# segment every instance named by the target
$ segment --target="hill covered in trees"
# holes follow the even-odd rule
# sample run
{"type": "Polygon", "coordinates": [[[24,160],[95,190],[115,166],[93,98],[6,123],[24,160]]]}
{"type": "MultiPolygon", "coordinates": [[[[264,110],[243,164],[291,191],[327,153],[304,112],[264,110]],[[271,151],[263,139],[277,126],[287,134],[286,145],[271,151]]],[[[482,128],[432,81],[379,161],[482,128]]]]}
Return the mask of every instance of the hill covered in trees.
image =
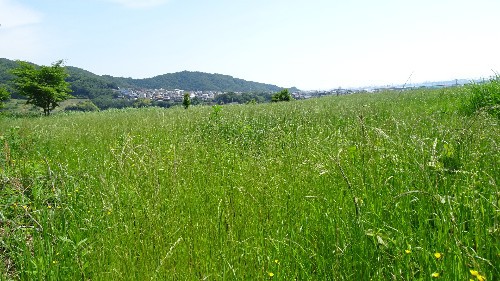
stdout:
{"type": "Polygon", "coordinates": [[[181,89],[189,91],[200,91],[198,90],[209,91],[236,92],[275,92],[280,90],[283,88],[273,85],[248,81],[227,75],[217,74],[212,74],[200,72],[183,71],[181,72],[159,75],[151,78],[140,79],[124,78],[117,78],[109,76],[104,76],[113,80],[122,85],[126,85],[134,87],[154,89],[162,88],[167,89],[181,89]]]}
{"type": "MultiPolygon", "coordinates": [[[[77,97],[93,99],[104,96],[109,97],[113,95],[113,90],[119,88],[172,89],[180,89],[188,91],[208,91],[261,93],[265,92],[270,93],[282,90],[283,88],[273,85],[248,81],[227,75],[185,71],[174,73],[159,75],[151,78],[139,79],[116,77],[105,75],[100,76],[86,70],[76,67],[66,66],[69,76],[67,81],[71,83],[72,94],[77,97]]],[[[17,62],[4,58],[0,58],[0,84],[4,84],[8,85],[12,76],[9,71],[17,66],[17,62]]]]}

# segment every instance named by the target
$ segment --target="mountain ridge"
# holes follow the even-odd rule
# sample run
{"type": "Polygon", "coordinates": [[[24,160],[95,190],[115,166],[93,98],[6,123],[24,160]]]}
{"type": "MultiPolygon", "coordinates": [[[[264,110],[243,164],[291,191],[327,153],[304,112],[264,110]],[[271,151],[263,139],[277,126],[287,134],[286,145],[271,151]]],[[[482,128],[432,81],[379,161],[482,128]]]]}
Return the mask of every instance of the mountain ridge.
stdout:
{"type": "Polygon", "coordinates": [[[149,78],[143,78],[139,79],[133,78],[115,77],[107,75],[103,75],[103,77],[110,77],[125,84],[152,89],[158,88],[173,89],[181,89],[189,91],[199,91],[197,90],[232,92],[274,92],[282,90],[283,88],[276,85],[250,81],[224,74],[213,73],[209,73],[198,71],[191,71],[185,70],[179,72],[169,73],[157,75],[149,78]]]}
{"type": "MultiPolygon", "coordinates": [[[[67,80],[71,83],[71,87],[73,91],[73,95],[78,96],[91,98],[101,95],[110,95],[113,90],[120,88],[171,89],[180,89],[188,91],[209,91],[232,92],[266,92],[270,93],[280,91],[284,88],[275,85],[249,81],[228,75],[220,74],[214,74],[197,71],[189,71],[185,70],[180,72],[162,74],[147,78],[138,79],[134,78],[116,77],[109,75],[99,75],[85,69],[73,66],[65,66],[69,75],[67,80]]],[[[16,61],[4,58],[0,58],[0,84],[7,84],[14,77],[8,72],[17,65],[16,61]]],[[[299,90],[293,87],[292,90],[299,90]]]]}

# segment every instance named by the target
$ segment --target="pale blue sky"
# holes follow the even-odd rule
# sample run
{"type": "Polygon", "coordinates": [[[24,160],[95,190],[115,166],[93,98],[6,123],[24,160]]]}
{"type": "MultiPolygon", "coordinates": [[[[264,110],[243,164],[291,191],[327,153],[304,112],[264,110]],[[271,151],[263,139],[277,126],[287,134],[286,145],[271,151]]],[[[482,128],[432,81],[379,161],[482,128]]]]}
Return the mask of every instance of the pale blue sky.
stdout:
{"type": "Polygon", "coordinates": [[[0,57],[25,60],[40,64],[48,64],[64,58],[67,65],[81,67],[97,74],[141,78],[186,70],[225,74],[244,79],[287,87],[295,86],[301,89],[325,89],[343,87],[396,84],[403,84],[410,75],[413,83],[445,79],[489,77],[500,69],[500,0],[476,0],[472,1],[454,0],[380,0],[376,1],[360,0],[345,1],[319,0],[142,0],[0,0],[0,57]]]}

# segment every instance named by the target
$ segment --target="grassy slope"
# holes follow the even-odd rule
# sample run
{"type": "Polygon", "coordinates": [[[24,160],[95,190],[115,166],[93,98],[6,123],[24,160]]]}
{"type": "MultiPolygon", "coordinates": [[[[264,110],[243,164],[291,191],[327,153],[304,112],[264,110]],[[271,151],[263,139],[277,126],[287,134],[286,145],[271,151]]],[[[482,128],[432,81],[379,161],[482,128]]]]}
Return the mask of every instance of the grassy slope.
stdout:
{"type": "Polygon", "coordinates": [[[427,280],[436,272],[445,280],[466,280],[473,277],[468,269],[475,269],[490,280],[500,280],[499,177],[498,120],[483,115],[464,117],[456,113],[462,93],[450,91],[394,93],[332,97],[287,103],[221,107],[220,111],[209,107],[182,109],[146,109],[63,115],[41,118],[0,120],[3,151],[0,160],[2,176],[1,229],[4,234],[0,253],[11,275],[26,279],[73,279],[112,280],[219,279],[344,280],[427,280]]]}

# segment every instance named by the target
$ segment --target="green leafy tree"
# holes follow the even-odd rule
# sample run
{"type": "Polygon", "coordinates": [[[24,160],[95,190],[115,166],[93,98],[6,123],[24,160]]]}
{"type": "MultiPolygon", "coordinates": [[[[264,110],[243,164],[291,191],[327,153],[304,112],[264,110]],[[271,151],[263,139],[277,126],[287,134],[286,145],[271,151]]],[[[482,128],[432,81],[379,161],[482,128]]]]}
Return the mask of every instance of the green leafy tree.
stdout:
{"type": "Polygon", "coordinates": [[[271,101],[273,102],[290,101],[294,98],[291,97],[291,95],[288,90],[289,89],[285,89],[281,91],[274,94],[272,97],[271,101]]]}
{"type": "Polygon", "coordinates": [[[4,102],[10,99],[10,94],[6,89],[7,88],[3,87],[4,86],[0,87],[0,108],[3,108],[4,104],[4,102]]]}
{"type": "Polygon", "coordinates": [[[63,61],[59,60],[50,66],[42,66],[38,68],[31,64],[21,61],[18,62],[18,67],[12,70],[12,74],[15,74],[14,83],[15,87],[20,95],[27,97],[27,103],[32,104],[43,109],[44,115],[48,116],[52,110],[56,108],[59,104],[58,103],[71,97],[70,92],[69,83],[65,81],[68,76],[63,65],[63,61]]]}
{"type": "Polygon", "coordinates": [[[183,99],[183,103],[182,103],[185,109],[188,109],[191,104],[190,94],[189,93],[185,93],[183,99]]]}

